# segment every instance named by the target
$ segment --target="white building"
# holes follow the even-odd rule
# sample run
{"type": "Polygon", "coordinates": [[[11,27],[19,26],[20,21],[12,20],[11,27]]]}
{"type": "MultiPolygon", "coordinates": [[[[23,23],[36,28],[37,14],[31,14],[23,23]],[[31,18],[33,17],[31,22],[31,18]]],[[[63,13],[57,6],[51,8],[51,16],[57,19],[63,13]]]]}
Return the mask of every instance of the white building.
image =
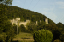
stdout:
{"type": "Polygon", "coordinates": [[[45,20],[46,24],[48,24],[48,19],[46,17],[45,20]]]}
{"type": "Polygon", "coordinates": [[[22,23],[26,28],[26,24],[31,22],[29,21],[31,20],[26,20],[26,22],[24,22],[20,21],[20,18],[18,18],[10,20],[13,26],[13,24],[15,24],[20,26],[22,23]]]}
{"type": "MultiPolygon", "coordinates": [[[[10,20],[13,26],[13,24],[15,24],[20,26],[22,23],[26,28],[26,24],[31,22],[29,21],[31,20],[26,20],[26,22],[24,22],[20,21],[20,18],[18,18],[10,20]]],[[[48,19],[46,17],[45,20],[46,24],[48,24],[48,19]]],[[[36,26],[38,23],[38,21],[36,21],[36,26]]],[[[41,24],[41,19],[40,22],[41,24]]]]}

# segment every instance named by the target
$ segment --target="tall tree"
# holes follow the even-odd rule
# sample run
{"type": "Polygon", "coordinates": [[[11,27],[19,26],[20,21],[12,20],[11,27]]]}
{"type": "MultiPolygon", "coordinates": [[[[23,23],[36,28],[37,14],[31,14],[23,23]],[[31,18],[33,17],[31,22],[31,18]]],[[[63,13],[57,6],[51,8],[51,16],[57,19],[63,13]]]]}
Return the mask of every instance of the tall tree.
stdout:
{"type": "Polygon", "coordinates": [[[11,5],[12,5],[12,1],[14,0],[0,0],[0,4],[5,4],[6,6],[11,5]]]}

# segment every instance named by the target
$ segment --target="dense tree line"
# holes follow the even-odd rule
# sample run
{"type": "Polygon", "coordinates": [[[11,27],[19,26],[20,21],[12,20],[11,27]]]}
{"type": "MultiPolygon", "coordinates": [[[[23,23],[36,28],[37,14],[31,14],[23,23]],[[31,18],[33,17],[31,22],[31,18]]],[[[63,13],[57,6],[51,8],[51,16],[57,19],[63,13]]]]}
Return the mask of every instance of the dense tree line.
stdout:
{"type": "MultiPolygon", "coordinates": [[[[40,13],[35,12],[21,8],[20,8],[16,6],[6,6],[2,5],[4,6],[0,5],[2,10],[2,7],[3,7],[4,12],[6,13],[4,15],[9,19],[17,18],[17,17],[21,18],[21,21],[23,21],[27,19],[31,20],[33,22],[43,20],[41,21],[45,21],[45,18],[48,18],[44,15],[43,15],[40,13]]],[[[49,23],[55,23],[50,19],[48,17],[49,23]]],[[[2,12],[3,12],[3,11],[2,11],[2,12]]]]}

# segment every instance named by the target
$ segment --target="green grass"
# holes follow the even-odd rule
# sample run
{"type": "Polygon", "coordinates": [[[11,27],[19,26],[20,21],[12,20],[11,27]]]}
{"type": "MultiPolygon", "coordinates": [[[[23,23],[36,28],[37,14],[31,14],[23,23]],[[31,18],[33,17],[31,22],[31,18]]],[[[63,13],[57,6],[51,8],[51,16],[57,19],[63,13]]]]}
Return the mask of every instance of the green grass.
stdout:
{"type": "Polygon", "coordinates": [[[30,33],[20,32],[18,35],[17,34],[13,40],[18,40],[22,42],[34,42],[33,35],[30,33]]]}

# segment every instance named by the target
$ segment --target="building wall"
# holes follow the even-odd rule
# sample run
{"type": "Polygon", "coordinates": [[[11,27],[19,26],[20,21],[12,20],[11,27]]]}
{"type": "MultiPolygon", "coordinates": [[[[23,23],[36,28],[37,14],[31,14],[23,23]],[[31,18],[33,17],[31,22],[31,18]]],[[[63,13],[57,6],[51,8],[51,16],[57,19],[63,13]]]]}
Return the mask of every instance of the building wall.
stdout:
{"type": "Polygon", "coordinates": [[[26,20],[26,22],[24,22],[20,21],[20,18],[18,18],[10,20],[13,26],[13,24],[14,24],[18,25],[19,23],[19,27],[22,23],[26,28],[26,24],[31,22],[29,21],[31,20],[26,20]]]}
{"type": "Polygon", "coordinates": [[[48,19],[46,17],[45,20],[46,24],[48,24],[48,19]]]}
{"type": "MultiPolygon", "coordinates": [[[[24,22],[20,21],[20,18],[18,18],[10,20],[13,26],[13,24],[14,24],[18,25],[19,23],[19,27],[22,23],[26,28],[26,24],[31,22],[29,21],[31,20],[26,20],[26,22],[24,22]]],[[[46,17],[45,20],[46,24],[48,24],[48,19],[46,17]]],[[[35,24],[36,24],[37,26],[38,22],[37,20],[35,24]]],[[[40,22],[41,24],[41,19],[40,22]]]]}

